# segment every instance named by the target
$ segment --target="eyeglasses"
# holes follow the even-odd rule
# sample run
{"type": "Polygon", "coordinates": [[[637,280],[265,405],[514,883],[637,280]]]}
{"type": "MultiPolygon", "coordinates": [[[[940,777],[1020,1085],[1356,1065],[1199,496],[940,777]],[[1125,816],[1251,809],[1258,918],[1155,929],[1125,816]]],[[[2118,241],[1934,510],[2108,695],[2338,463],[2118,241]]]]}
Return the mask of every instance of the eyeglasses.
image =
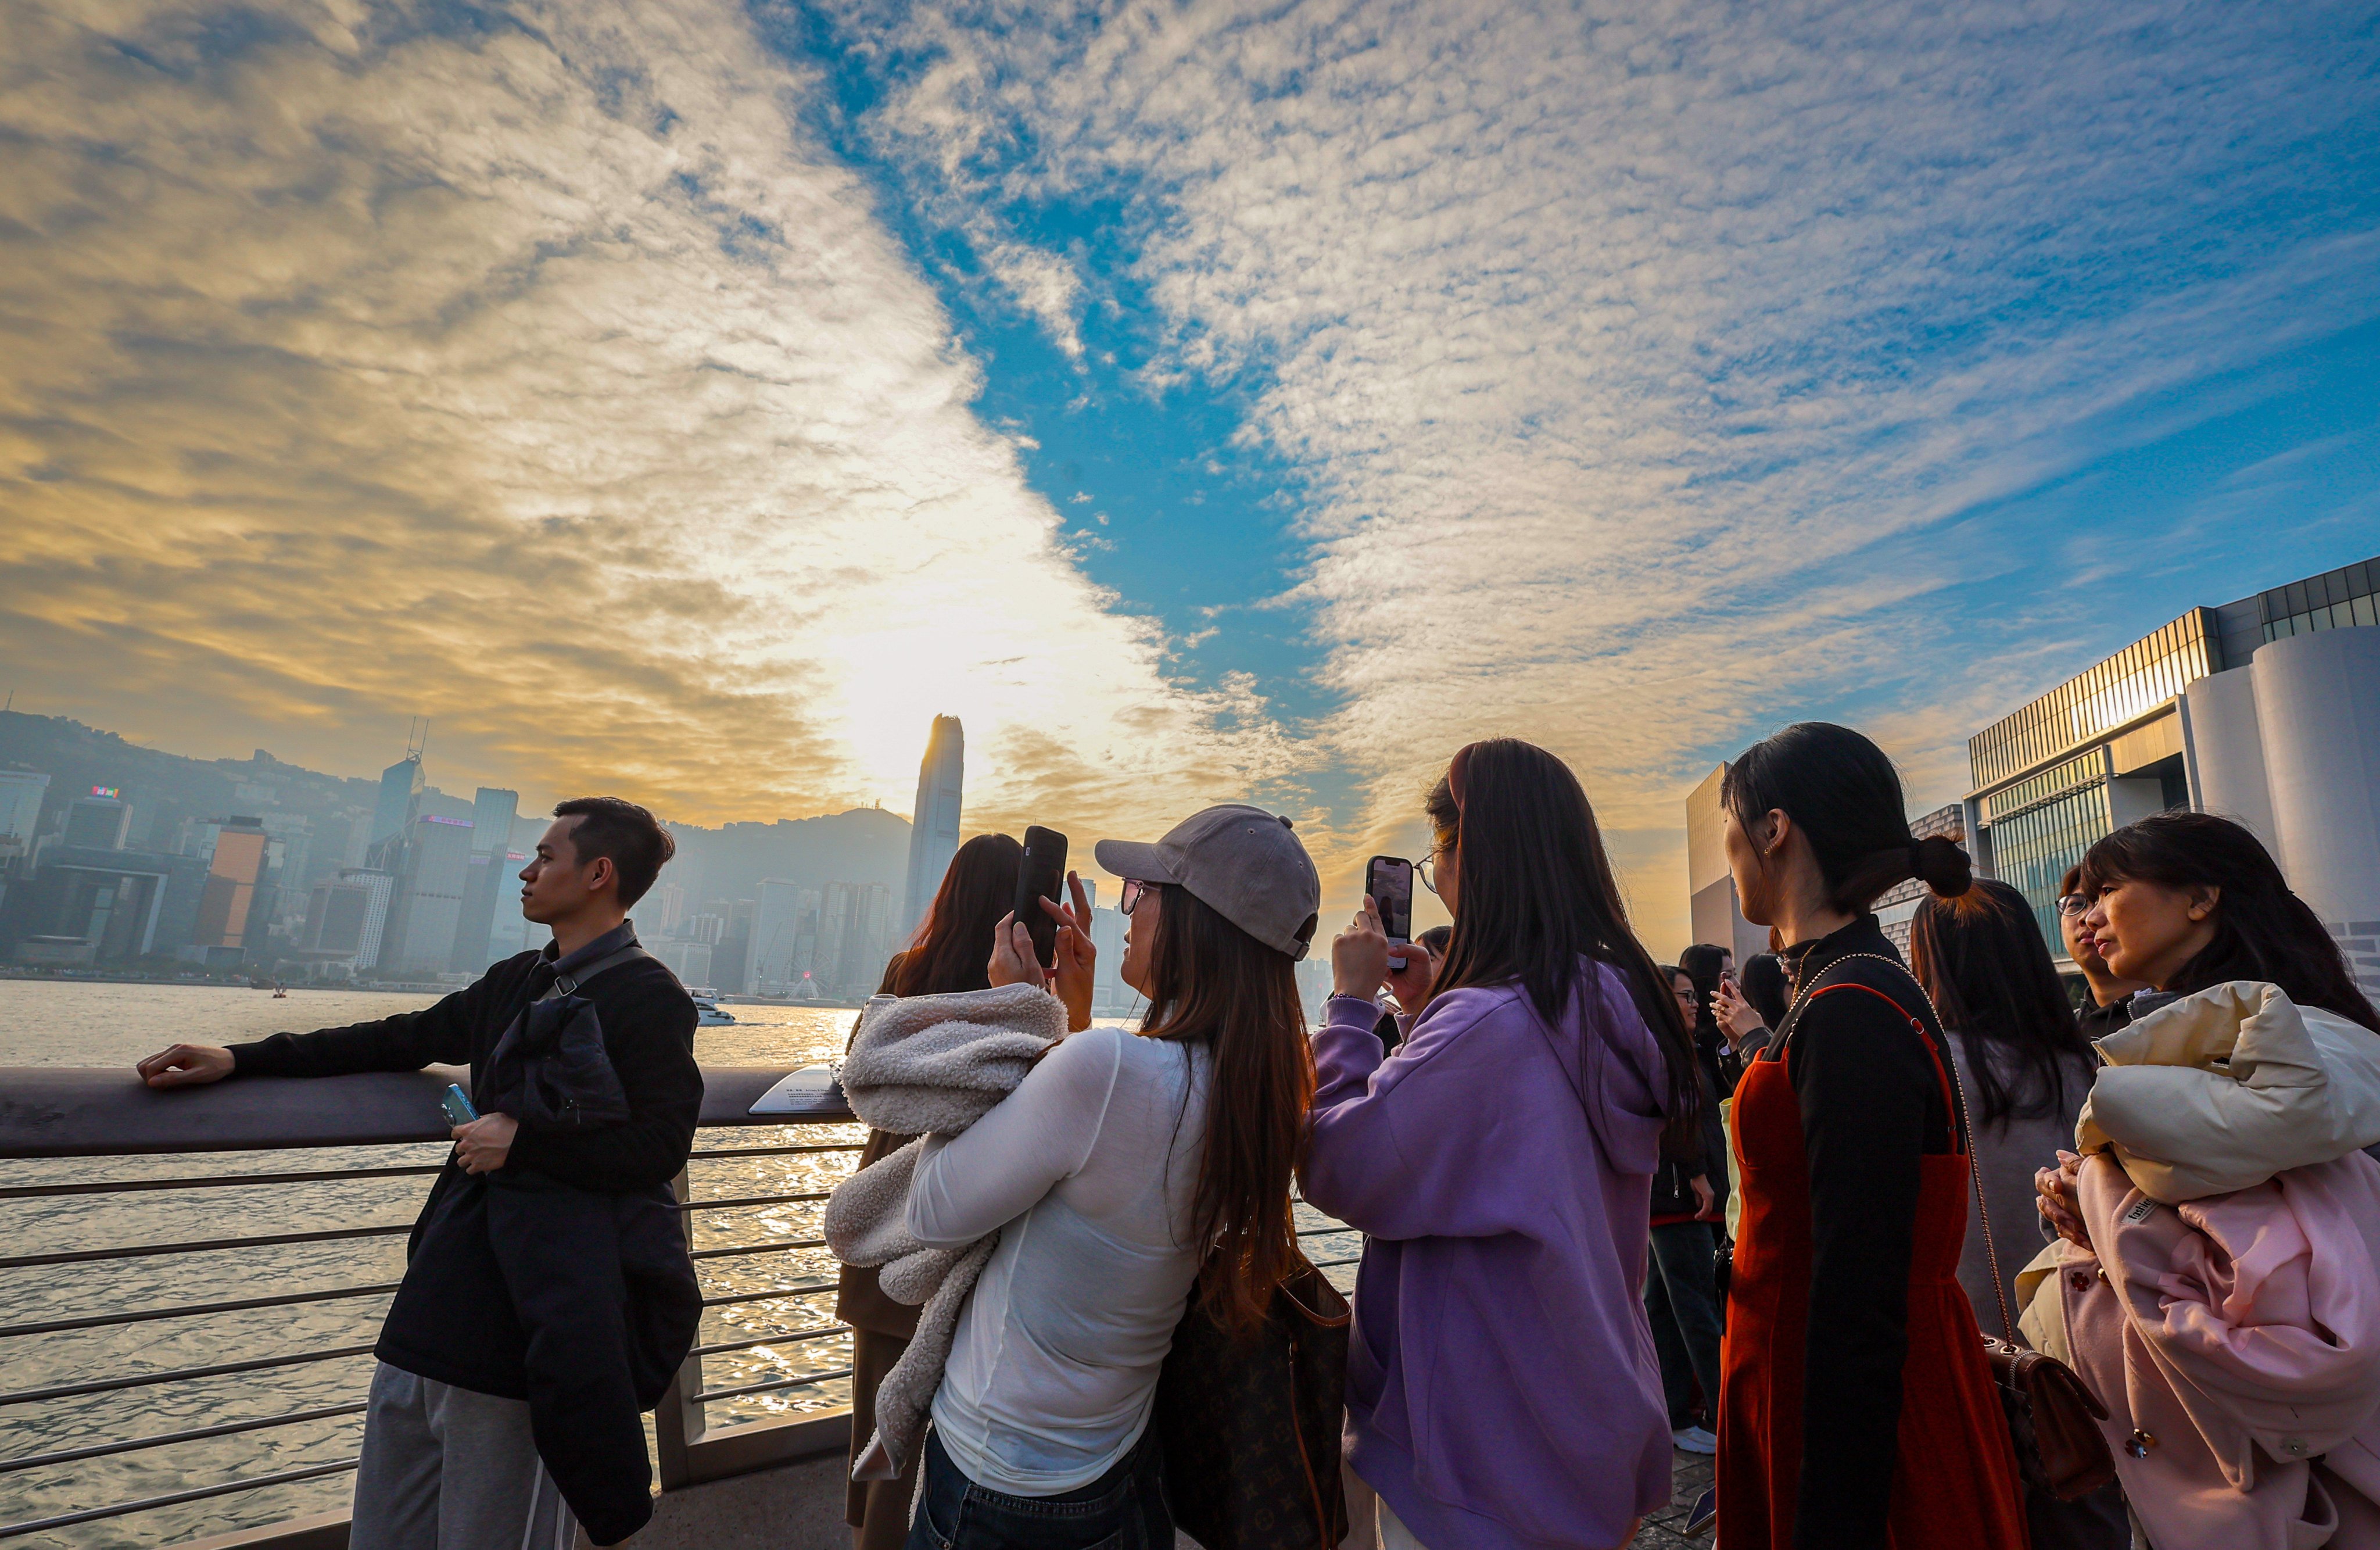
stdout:
{"type": "Polygon", "coordinates": [[[1439,894],[1439,890],[1436,875],[1436,864],[1439,852],[1434,849],[1415,864],[1415,875],[1425,888],[1435,896],[1439,894]]]}
{"type": "Polygon", "coordinates": [[[2061,916],[2069,918],[2080,917],[2087,912],[2095,901],[2092,897],[2080,894],[2070,894],[2060,897],[2057,901],[2056,909],[2061,916]]]}
{"type": "Polygon", "coordinates": [[[1141,901],[1153,893],[1159,885],[1129,879],[1123,883],[1120,895],[1119,905],[1120,914],[1130,916],[1141,901]]]}

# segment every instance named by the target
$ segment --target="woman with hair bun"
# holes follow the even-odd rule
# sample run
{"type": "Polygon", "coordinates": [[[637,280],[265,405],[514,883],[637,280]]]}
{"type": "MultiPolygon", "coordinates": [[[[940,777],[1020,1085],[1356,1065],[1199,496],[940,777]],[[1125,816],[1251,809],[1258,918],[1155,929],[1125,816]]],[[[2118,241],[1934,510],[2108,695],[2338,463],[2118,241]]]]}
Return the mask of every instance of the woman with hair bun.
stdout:
{"type": "Polygon", "coordinates": [[[1748,749],[1728,770],[1721,789],[1726,855],[1746,920],[1777,927],[1796,1001],[1736,1090],[1730,1115],[1743,1203],[1729,1298],[1717,1467],[1719,1550],[2022,1550],[2027,1542],[2016,1463],[1974,1318],[1957,1275],[1968,1214],[1969,1165],[1949,1044],[1926,1000],[1869,909],[1878,894],[1915,875],[1939,896],[1961,895],[1972,882],[1967,856],[1947,839],[1911,836],[1897,771],[1876,745],[1849,727],[1803,722],[1748,749]]]}

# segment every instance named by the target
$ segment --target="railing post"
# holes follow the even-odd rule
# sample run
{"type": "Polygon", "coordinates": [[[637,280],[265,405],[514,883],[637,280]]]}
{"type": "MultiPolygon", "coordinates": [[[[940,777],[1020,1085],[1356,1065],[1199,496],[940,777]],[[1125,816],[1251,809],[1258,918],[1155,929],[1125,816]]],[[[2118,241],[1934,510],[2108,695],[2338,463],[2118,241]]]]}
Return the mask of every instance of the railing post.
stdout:
{"type": "MultiPolygon", "coordinates": [[[[703,1391],[701,1357],[690,1353],[656,1409],[655,1426],[660,1483],[663,1491],[681,1489],[697,1483],[692,1466],[690,1446],[700,1439],[705,1430],[704,1406],[692,1398],[703,1391]]],[[[691,1198],[688,1170],[683,1168],[673,1182],[674,1196],[681,1204],[691,1198]]],[[[694,1212],[681,1214],[690,1249],[695,1230],[694,1212]]]]}

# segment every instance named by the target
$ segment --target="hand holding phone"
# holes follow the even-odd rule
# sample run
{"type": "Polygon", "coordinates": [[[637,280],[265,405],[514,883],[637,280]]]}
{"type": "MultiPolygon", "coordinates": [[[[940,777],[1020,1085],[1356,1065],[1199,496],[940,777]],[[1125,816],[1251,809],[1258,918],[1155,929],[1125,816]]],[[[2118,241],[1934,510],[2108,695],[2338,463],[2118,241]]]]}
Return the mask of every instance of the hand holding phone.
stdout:
{"type": "MultiPolygon", "coordinates": [[[[1397,858],[1375,855],[1367,861],[1365,892],[1372,898],[1385,935],[1393,949],[1404,947],[1411,940],[1414,867],[1410,861],[1397,858]]],[[[1393,950],[1388,963],[1390,970],[1401,971],[1406,968],[1406,957],[1393,950]]]]}
{"type": "Polygon", "coordinates": [[[470,1123],[480,1117],[468,1094],[460,1085],[450,1083],[441,1095],[440,1101],[442,1108],[451,1126],[459,1126],[470,1123]]]}
{"type": "Polygon", "coordinates": [[[1012,918],[1027,928],[1037,960],[1046,970],[1055,967],[1056,922],[1039,902],[1046,898],[1053,904],[1061,903],[1068,845],[1066,835],[1037,824],[1026,828],[1012,918]]]}

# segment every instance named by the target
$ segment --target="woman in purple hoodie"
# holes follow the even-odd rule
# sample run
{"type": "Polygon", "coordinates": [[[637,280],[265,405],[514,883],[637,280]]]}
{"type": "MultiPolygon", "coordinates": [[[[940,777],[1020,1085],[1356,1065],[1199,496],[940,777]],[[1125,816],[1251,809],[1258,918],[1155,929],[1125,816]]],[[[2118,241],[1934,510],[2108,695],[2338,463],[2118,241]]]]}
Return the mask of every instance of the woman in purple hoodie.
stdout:
{"type": "Polygon", "coordinates": [[[1693,1049],[1664,977],[1630,930],[1595,818],[1576,776],[1551,753],[1516,739],[1491,739],[1461,750],[1427,800],[1435,833],[1429,880],[1455,921],[1434,981],[1420,954],[1396,977],[1371,899],[1333,946],[1334,995],[1315,1046],[1319,1077],[1303,1184],[1309,1202],[1368,1235],[1356,1290],[1347,1395],[1352,1467],[1381,1500],[1381,1542],[1391,1550],[1603,1550],[1627,1543],[1642,1515],[1669,1499],[1671,1443],[1662,1382],[1643,1305],[1650,1187],[1666,1126],[1693,1127],[1696,1099],[1693,1049]],[[1372,1031],[1384,982],[1417,1012],[1393,1056],[1372,1031]]]}

